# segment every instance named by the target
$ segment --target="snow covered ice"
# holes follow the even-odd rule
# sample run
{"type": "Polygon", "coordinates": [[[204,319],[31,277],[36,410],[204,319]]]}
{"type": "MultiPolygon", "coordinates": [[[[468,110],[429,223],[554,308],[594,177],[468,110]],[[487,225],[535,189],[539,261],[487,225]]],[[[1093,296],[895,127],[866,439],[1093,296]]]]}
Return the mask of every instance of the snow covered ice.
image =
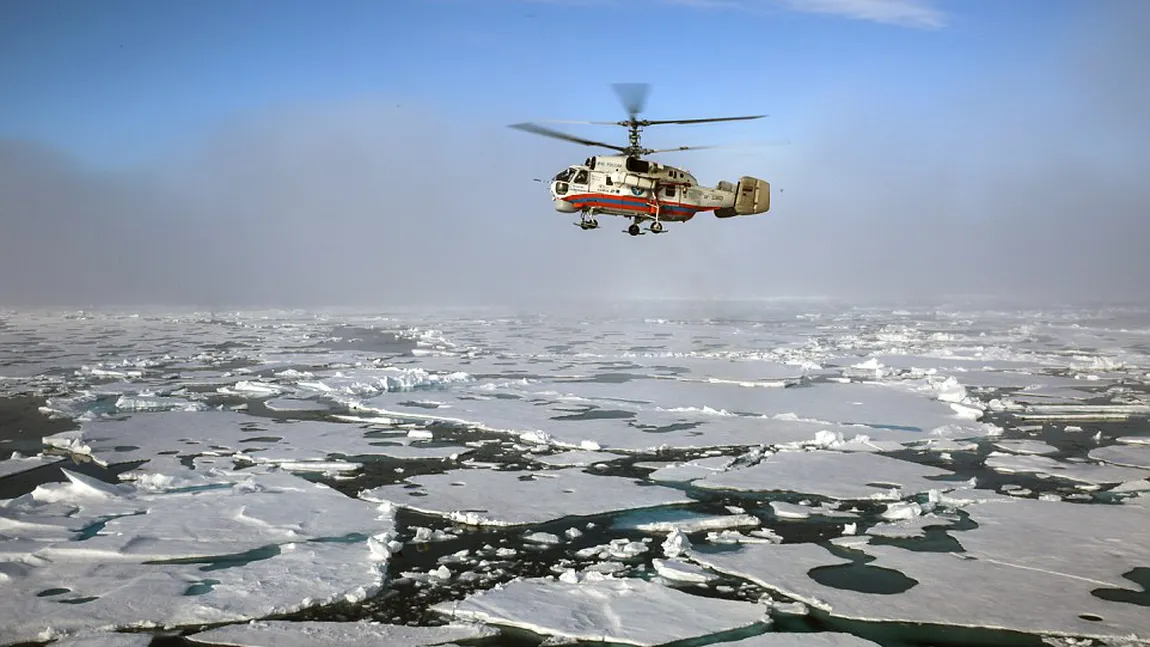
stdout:
{"type": "Polygon", "coordinates": [[[511,310],[338,312],[0,311],[0,645],[32,643],[67,645],[489,645],[611,641],[630,645],[888,645],[929,642],[963,627],[960,642],[1016,644],[1020,633],[1036,644],[1150,644],[1150,311],[1118,308],[1012,312],[968,307],[877,308],[836,302],[645,302],[525,314],[511,310]]]}

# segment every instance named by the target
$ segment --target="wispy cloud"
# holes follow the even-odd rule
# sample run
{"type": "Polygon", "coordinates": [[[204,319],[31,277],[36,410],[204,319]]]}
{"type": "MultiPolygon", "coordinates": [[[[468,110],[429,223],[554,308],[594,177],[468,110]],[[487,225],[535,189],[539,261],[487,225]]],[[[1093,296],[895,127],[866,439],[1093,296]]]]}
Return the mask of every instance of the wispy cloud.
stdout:
{"type": "MultiPolygon", "coordinates": [[[[761,7],[765,4],[773,4],[793,11],[824,14],[906,27],[926,29],[939,29],[946,25],[946,15],[932,5],[932,0],[657,0],[666,4],[708,9],[749,9],[761,7]]],[[[557,2],[570,0],[552,0],[557,2]]]]}
{"type": "Polygon", "coordinates": [[[945,26],[946,20],[945,14],[933,6],[929,0],[782,0],[789,9],[805,12],[831,14],[856,19],[909,27],[935,29],[945,26]]]}
{"type": "MultiPolygon", "coordinates": [[[[724,9],[747,10],[761,8],[767,4],[793,11],[823,14],[898,26],[923,29],[940,29],[946,25],[947,17],[945,13],[934,6],[934,0],[652,0],[657,3],[704,9],[724,9]]],[[[597,4],[611,4],[613,0],[521,0],[527,3],[581,6],[597,4]]],[[[635,0],[614,0],[614,4],[623,5],[635,0]]]]}

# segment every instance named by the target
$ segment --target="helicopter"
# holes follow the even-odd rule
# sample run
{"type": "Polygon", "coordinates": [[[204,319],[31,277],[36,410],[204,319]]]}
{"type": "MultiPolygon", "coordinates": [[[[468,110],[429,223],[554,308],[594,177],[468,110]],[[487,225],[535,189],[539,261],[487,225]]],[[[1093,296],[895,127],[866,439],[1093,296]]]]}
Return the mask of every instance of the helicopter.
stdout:
{"type": "Polygon", "coordinates": [[[633,237],[643,234],[642,224],[647,223],[647,231],[653,234],[665,233],[664,223],[689,221],[699,212],[713,212],[718,219],[766,213],[770,206],[770,185],[767,181],[749,176],[742,176],[737,184],[722,180],[714,187],[701,186],[689,170],[642,158],[653,154],[711,148],[715,146],[683,146],[665,149],[652,149],[641,146],[641,130],[647,126],[669,124],[692,124],[759,119],[767,115],[663,120],[640,119],[651,86],[644,83],[617,83],[612,85],[628,114],[628,119],[619,121],[567,121],[562,123],[624,126],[629,130],[627,146],[621,146],[578,137],[532,123],[511,124],[510,128],[575,143],[617,151],[618,155],[597,155],[559,171],[548,183],[555,210],[562,213],[580,213],[580,221],[573,223],[584,230],[599,229],[598,215],[622,216],[632,221],[625,231],[633,237]]]}

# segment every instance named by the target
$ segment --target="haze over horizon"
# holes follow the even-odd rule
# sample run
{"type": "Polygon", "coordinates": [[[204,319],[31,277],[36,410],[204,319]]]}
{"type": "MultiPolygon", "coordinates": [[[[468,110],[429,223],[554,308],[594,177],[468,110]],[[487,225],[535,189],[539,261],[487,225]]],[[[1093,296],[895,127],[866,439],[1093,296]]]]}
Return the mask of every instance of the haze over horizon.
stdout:
{"type": "MultiPolygon", "coordinates": [[[[0,306],[139,304],[270,306],[511,303],[570,298],[820,296],[903,300],[964,293],[1053,302],[1150,298],[1150,116],[1150,4],[1136,0],[970,0],[640,0],[436,0],[422,3],[170,2],[116,0],[95,4],[16,0],[0,5],[0,306]],[[625,116],[609,85],[635,81],[653,84],[645,116],[656,119],[768,113],[769,118],[745,123],[648,127],[642,142],[654,146],[788,140],[790,145],[665,154],[659,160],[689,168],[704,185],[749,174],[772,182],[772,208],[767,214],[721,221],[705,213],[661,236],[626,237],[624,220],[601,218],[602,229],[584,233],[552,208],[545,185],[534,182],[600,151],[507,129],[509,123],[542,119],[618,119],[625,116]]],[[[623,128],[558,126],[598,140],[624,142],[623,128]]]]}

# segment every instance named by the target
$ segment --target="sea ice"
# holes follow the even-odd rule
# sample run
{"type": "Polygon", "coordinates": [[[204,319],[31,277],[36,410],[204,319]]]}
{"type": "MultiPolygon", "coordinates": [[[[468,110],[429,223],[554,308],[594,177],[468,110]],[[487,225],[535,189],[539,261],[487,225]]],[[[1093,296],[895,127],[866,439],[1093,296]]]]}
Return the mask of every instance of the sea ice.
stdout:
{"type": "Polygon", "coordinates": [[[446,644],[462,640],[470,640],[496,635],[498,631],[477,625],[457,623],[440,626],[415,626],[391,625],[372,622],[259,621],[245,624],[228,625],[189,635],[185,638],[193,643],[242,647],[377,647],[383,645],[390,647],[427,647],[446,644]]]}
{"type": "Polygon", "coordinates": [[[564,467],[584,467],[599,463],[606,462],[619,458],[622,454],[598,451],[574,450],[549,455],[545,454],[534,456],[534,460],[551,466],[564,467]]]}
{"type": "Polygon", "coordinates": [[[782,632],[770,631],[765,633],[735,641],[719,643],[722,647],[878,647],[879,644],[847,633],[831,632],[782,632]]]}
{"type": "Polygon", "coordinates": [[[811,494],[842,500],[885,498],[899,498],[936,489],[953,489],[961,484],[940,480],[953,474],[945,470],[869,453],[843,453],[826,450],[792,452],[786,451],[774,454],[755,465],[721,472],[693,481],[693,485],[705,489],[762,492],[780,491],[811,494]],[[900,492],[892,495],[892,489],[900,492]]]}
{"type": "Polygon", "coordinates": [[[175,412],[139,413],[124,419],[84,421],[80,430],[64,432],[43,438],[45,442],[79,453],[89,453],[101,464],[115,464],[149,459],[175,449],[180,457],[207,454],[236,456],[242,461],[293,462],[325,461],[337,456],[388,456],[398,458],[443,458],[471,451],[465,447],[425,446],[404,436],[386,437],[368,437],[369,429],[346,423],[307,420],[299,421],[282,421],[256,417],[236,412],[209,411],[201,413],[175,412]]]}
{"type": "Polygon", "coordinates": [[[783,501],[771,501],[770,506],[774,515],[780,519],[807,519],[813,516],[818,516],[830,518],[857,518],[857,515],[850,512],[842,512],[825,507],[795,504],[783,501]]]}
{"type": "Polygon", "coordinates": [[[151,634],[145,633],[95,633],[66,638],[51,643],[52,647],[148,647],[154,638],[151,634]]]}
{"type": "Polygon", "coordinates": [[[1041,455],[1057,453],[1059,450],[1055,447],[1044,442],[1030,439],[1022,439],[1018,440],[1002,440],[994,442],[995,446],[1005,451],[1017,454],[1041,455]]]}
{"type": "Polygon", "coordinates": [[[900,593],[874,594],[820,584],[807,573],[815,569],[850,564],[815,544],[769,545],[743,545],[739,550],[712,554],[692,554],[692,560],[713,569],[747,579],[823,610],[833,617],[871,621],[905,622],[992,628],[1047,634],[1111,638],[1136,634],[1145,635],[1150,626],[1142,607],[1130,604],[1104,602],[1063,575],[966,557],[961,554],[915,551],[889,546],[854,543],[853,547],[879,559],[863,566],[897,571],[909,579],[910,588],[900,593]]]}
{"type": "Polygon", "coordinates": [[[544,635],[577,640],[610,642],[641,646],[651,646],[699,637],[768,622],[764,605],[696,596],[660,584],[638,579],[618,579],[589,573],[580,580],[577,576],[555,579],[543,578],[516,580],[492,590],[480,592],[463,600],[437,604],[432,609],[454,619],[473,620],[521,628],[544,635]]]}
{"type": "Polygon", "coordinates": [[[51,457],[40,454],[26,457],[18,454],[14,454],[9,458],[0,460],[0,478],[11,476],[42,467],[60,462],[62,459],[58,457],[51,457]]]}
{"type": "Polygon", "coordinates": [[[62,532],[42,533],[46,539],[0,556],[0,570],[5,576],[5,594],[0,600],[0,615],[12,619],[0,628],[0,642],[32,641],[38,636],[143,626],[167,627],[246,620],[341,599],[359,600],[379,588],[384,580],[388,551],[382,547],[393,532],[394,516],[389,506],[373,506],[286,473],[253,473],[214,480],[191,488],[169,488],[159,479],[111,485],[65,470],[68,482],[39,485],[32,493],[4,502],[5,518],[38,519],[42,528],[58,527],[62,532]],[[221,568],[200,567],[204,564],[222,564],[221,568]]]}
{"type": "MultiPolygon", "coordinates": [[[[1092,459],[1102,461],[1116,465],[1128,467],[1150,469],[1150,444],[1139,445],[1131,444],[1121,444],[1097,448],[1090,451],[1088,457],[1092,459]]],[[[1146,473],[1149,478],[1150,473],[1146,473]]]]}
{"type": "Polygon", "coordinates": [[[499,471],[483,469],[472,469],[441,474],[419,475],[406,480],[419,487],[413,489],[407,484],[385,485],[359,494],[367,501],[392,501],[401,506],[446,517],[458,522],[475,525],[515,525],[541,523],[570,516],[585,516],[632,509],[687,503],[690,499],[677,490],[660,486],[644,486],[634,479],[590,474],[578,469],[567,469],[536,471],[499,471]]]}
{"type": "Polygon", "coordinates": [[[1007,454],[998,452],[991,452],[985,459],[986,466],[997,471],[1005,473],[1027,473],[1053,476],[1079,482],[1098,485],[1111,485],[1127,481],[1150,477],[1150,471],[1104,464],[1079,463],[1059,461],[1045,456],[1007,454]]]}

